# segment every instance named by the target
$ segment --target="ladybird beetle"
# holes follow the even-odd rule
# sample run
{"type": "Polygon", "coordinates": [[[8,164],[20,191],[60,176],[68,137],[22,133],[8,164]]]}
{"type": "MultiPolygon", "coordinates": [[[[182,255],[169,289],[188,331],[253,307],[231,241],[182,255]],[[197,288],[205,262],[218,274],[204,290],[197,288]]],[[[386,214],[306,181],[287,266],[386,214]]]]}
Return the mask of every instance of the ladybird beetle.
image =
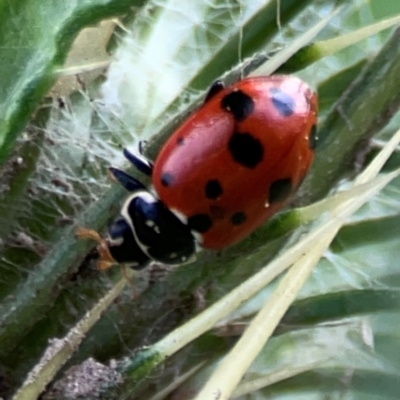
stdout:
{"type": "Polygon", "coordinates": [[[152,177],[155,196],[140,182],[120,169],[110,168],[111,176],[132,193],[123,204],[119,218],[109,227],[107,239],[103,239],[94,231],[81,228],[77,236],[93,238],[99,243],[100,260],[97,267],[103,269],[117,263],[125,264],[135,269],[142,269],[152,260],[168,264],[179,264],[187,262],[194,256],[197,245],[209,249],[220,249],[241,241],[280,209],[303,180],[312,162],[316,140],[317,104],[317,95],[305,82],[294,76],[275,75],[246,78],[226,88],[218,81],[212,86],[203,105],[189,117],[173,134],[162,148],[154,164],[143,156],[141,145],[137,154],[124,149],[124,155],[140,171],[152,177]]]}

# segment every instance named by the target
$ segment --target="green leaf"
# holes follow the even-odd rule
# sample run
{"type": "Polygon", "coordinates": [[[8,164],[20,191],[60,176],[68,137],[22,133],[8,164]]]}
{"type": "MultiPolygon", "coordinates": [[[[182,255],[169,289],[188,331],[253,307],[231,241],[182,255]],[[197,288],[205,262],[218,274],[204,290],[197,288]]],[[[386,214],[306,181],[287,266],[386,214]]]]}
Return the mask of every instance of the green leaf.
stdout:
{"type": "Polygon", "coordinates": [[[358,30],[335,38],[322,41],[308,45],[303,48],[293,57],[279,69],[279,72],[286,73],[290,73],[306,67],[329,55],[331,55],[341,50],[349,48],[351,45],[367,39],[373,35],[392,27],[400,23],[400,17],[397,16],[390,19],[381,21],[362,28],[358,30]]]}
{"type": "Polygon", "coordinates": [[[0,28],[0,52],[2,65],[0,79],[0,165],[5,162],[12,149],[16,139],[25,126],[30,116],[43,96],[47,94],[55,80],[55,70],[61,66],[76,35],[82,28],[90,24],[94,24],[105,18],[109,18],[127,12],[132,6],[139,6],[143,4],[143,0],[93,0],[71,1],[62,3],[52,0],[20,0],[0,3],[0,18],[2,22],[0,28]]]}

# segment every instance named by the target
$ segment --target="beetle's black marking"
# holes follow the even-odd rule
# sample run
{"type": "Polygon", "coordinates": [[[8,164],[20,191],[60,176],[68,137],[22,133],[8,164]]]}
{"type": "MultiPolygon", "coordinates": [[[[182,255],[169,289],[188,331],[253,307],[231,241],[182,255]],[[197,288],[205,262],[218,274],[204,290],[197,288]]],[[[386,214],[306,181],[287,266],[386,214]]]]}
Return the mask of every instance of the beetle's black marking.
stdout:
{"type": "Polygon", "coordinates": [[[287,199],[291,193],[292,189],[292,182],[290,178],[285,178],[287,179],[283,179],[277,180],[271,184],[269,191],[269,197],[268,201],[270,205],[271,204],[278,202],[283,201],[287,199]]]}
{"type": "Polygon", "coordinates": [[[172,174],[168,172],[163,172],[161,176],[161,182],[162,186],[167,187],[171,186],[174,180],[174,178],[172,174]]]}
{"type": "Polygon", "coordinates": [[[284,117],[288,117],[292,115],[294,111],[295,107],[295,102],[293,98],[289,95],[277,88],[274,88],[270,89],[271,99],[271,100],[273,104],[279,113],[284,117]]]}
{"type": "Polygon", "coordinates": [[[113,241],[115,241],[123,237],[125,233],[126,233],[132,230],[127,222],[121,217],[120,217],[111,224],[108,228],[108,233],[110,237],[113,241]]]}
{"type": "Polygon", "coordinates": [[[150,259],[141,249],[137,242],[129,225],[123,218],[119,218],[109,227],[108,231],[111,241],[108,246],[112,257],[119,263],[123,263],[128,265],[135,269],[139,270],[144,268],[150,263],[150,259]]]}
{"type": "Polygon", "coordinates": [[[315,149],[318,139],[317,127],[316,124],[314,124],[311,129],[309,136],[309,145],[311,149],[315,149]]]}
{"type": "Polygon", "coordinates": [[[248,168],[254,168],[263,160],[264,154],[264,150],[263,146],[260,141],[249,133],[243,133],[236,132],[232,136],[228,144],[228,148],[234,160],[238,163],[248,168]]]}
{"type": "Polygon", "coordinates": [[[218,180],[211,180],[206,183],[205,188],[205,194],[208,199],[216,199],[220,197],[223,193],[223,190],[221,185],[218,180]]]}
{"type": "Polygon", "coordinates": [[[212,227],[213,223],[211,217],[206,214],[197,214],[188,218],[188,225],[191,229],[201,233],[205,233],[206,232],[212,227]]]}
{"type": "Polygon", "coordinates": [[[252,98],[243,92],[239,90],[234,90],[223,98],[221,102],[222,108],[223,108],[233,114],[235,120],[240,121],[244,119],[254,112],[255,104],[252,98]]]}
{"type": "Polygon", "coordinates": [[[148,193],[145,192],[132,197],[124,207],[126,207],[126,214],[134,228],[136,242],[144,248],[149,257],[157,261],[169,264],[175,264],[180,262],[182,256],[189,257],[195,252],[195,243],[189,227],[183,223],[161,202],[148,193]],[[176,255],[172,258],[171,259],[171,255],[176,255]]]}
{"type": "Polygon", "coordinates": [[[234,225],[239,225],[243,224],[246,220],[247,218],[245,214],[246,213],[240,212],[235,212],[231,217],[231,223],[234,225]]]}
{"type": "Polygon", "coordinates": [[[185,141],[184,138],[180,137],[178,137],[176,141],[176,143],[179,147],[180,146],[184,145],[185,141]]]}
{"type": "Polygon", "coordinates": [[[208,101],[217,94],[221,92],[225,87],[222,81],[216,80],[211,86],[205,98],[204,103],[205,103],[208,101]]]}

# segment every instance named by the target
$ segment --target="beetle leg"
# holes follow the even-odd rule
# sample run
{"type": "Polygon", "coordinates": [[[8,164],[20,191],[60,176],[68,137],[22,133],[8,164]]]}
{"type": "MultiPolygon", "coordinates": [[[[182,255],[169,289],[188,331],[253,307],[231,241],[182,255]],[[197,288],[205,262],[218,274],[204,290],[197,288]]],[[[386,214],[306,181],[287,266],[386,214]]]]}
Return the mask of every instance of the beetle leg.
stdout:
{"type": "Polygon", "coordinates": [[[97,262],[97,267],[99,270],[103,270],[107,269],[118,263],[113,259],[108,248],[107,242],[99,235],[99,233],[93,230],[81,227],[78,227],[75,232],[75,236],[81,239],[92,239],[98,243],[97,249],[100,256],[100,258],[97,262]]]}
{"type": "Polygon", "coordinates": [[[126,147],[123,151],[124,156],[128,159],[128,161],[134,165],[138,170],[146,175],[151,176],[152,174],[154,163],[141,154],[143,153],[143,144],[141,141],[139,144],[138,153],[129,151],[126,147]]]}
{"type": "Polygon", "coordinates": [[[118,169],[119,168],[109,167],[108,172],[110,179],[117,182],[122,185],[125,189],[131,192],[133,192],[139,190],[147,190],[146,186],[145,186],[139,181],[133,177],[122,170],[118,169]]]}

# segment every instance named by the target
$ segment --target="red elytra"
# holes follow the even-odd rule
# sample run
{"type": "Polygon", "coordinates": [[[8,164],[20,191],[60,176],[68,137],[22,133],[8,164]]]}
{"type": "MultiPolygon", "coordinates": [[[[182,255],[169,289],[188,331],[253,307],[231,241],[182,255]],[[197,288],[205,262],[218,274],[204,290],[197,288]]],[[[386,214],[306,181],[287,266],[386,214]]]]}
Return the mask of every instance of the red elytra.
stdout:
{"type": "Polygon", "coordinates": [[[305,176],[313,160],[317,117],[317,95],[305,82],[293,76],[274,75],[248,78],[217,92],[176,130],[163,147],[155,162],[153,173],[153,185],[160,199],[170,210],[188,219],[188,227],[201,234],[200,244],[205,248],[218,249],[234,244],[243,239],[284,206],[305,176]]]}

